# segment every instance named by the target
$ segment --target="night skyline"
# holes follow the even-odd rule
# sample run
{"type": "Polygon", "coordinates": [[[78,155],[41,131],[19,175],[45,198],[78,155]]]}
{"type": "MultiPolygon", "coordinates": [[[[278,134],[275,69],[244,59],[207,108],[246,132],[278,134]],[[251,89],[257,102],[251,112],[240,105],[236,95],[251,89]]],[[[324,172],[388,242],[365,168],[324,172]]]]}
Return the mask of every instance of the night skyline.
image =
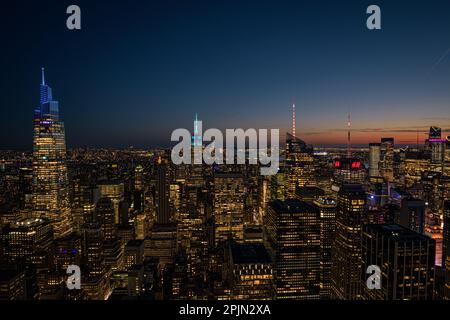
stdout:
{"type": "Polygon", "coordinates": [[[430,125],[442,127],[444,135],[450,132],[450,93],[446,84],[450,79],[450,59],[447,55],[450,44],[449,2],[435,1],[433,6],[403,1],[394,4],[380,1],[383,27],[380,31],[370,31],[365,28],[367,1],[354,1],[338,4],[329,1],[307,4],[287,0],[280,5],[270,1],[254,2],[195,1],[189,2],[171,1],[143,3],[136,1],[129,5],[111,4],[101,1],[76,3],[82,8],[82,31],[68,31],[65,26],[67,1],[31,3],[27,1],[18,1],[3,11],[2,22],[7,44],[1,64],[3,76],[0,80],[4,92],[0,98],[6,116],[1,118],[1,149],[31,150],[32,142],[33,111],[39,102],[40,67],[46,67],[48,83],[54,88],[66,127],[68,147],[141,147],[168,146],[172,129],[181,128],[192,129],[194,114],[198,113],[206,128],[280,128],[283,136],[290,127],[290,104],[295,103],[297,107],[297,133],[307,143],[318,145],[346,144],[346,113],[352,113],[352,140],[354,144],[367,144],[388,136],[394,137],[397,144],[416,144],[418,130],[421,144],[430,125]]]}

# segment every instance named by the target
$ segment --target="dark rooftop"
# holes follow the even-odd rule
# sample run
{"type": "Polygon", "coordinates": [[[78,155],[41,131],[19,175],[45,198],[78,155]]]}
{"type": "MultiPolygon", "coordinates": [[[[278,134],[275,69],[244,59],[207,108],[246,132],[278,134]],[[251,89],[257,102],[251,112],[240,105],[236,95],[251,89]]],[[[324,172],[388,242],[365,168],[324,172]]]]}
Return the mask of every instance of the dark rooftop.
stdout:
{"type": "Polygon", "coordinates": [[[426,241],[433,240],[429,237],[421,234],[402,226],[398,224],[372,224],[364,226],[365,231],[378,233],[389,239],[396,241],[409,241],[413,240],[426,241]]]}
{"type": "Polygon", "coordinates": [[[319,212],[319,210],[308,202],[302,201],[295,199],[288,199],[284,201],[278,200],[276,200],[272,202],[272,207],[278,212],[292,213],[309,212],[307,213],[314,212],[319,212]]]}
{"type": "Polygon", "coordinates": [[[272,261],[267,251],[267,250],[263,244],[238,244],[233,242],[230,246],[233,262],[236,264],[244,264],[267,263],[271,263],[272,261]]]}

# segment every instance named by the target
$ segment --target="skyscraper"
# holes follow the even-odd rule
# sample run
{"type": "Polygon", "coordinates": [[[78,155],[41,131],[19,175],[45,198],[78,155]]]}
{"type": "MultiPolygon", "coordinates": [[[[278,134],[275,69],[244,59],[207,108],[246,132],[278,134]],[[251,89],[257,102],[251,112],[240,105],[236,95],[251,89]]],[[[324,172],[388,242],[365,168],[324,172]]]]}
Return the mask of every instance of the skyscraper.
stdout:
{"type": "Polygon", "coordinates": [[[429,300],[433,298],[433,294],[435,282],[435,272],[434,268],[435,256],[435,241],[428,237],[396,224],[379,224],[375,225],[364,225],[362,235],[362,251],[363,271],[367,270],[368,266],[375,265],[381,269],[381,289],[369,289],[366,284],[368,275],[363,275],[362,280],[363,298],[373,300],[429,300]]]}
{"type": "Polygon", "coordinates": [[[304,186],[315,186],[315,176],[314,163],[313,150],[312,146],[307,145],[304,141],[296,137],[296,128],[295,105],[293,105],[292,134],[287,131],[286,138],[286,161],[287,181],[286,192],[288,198],[294,198],[297,186],[303,187],[304,186]]]}
{"type": "Polygon", "coordinates": [[[380,175],[379,165],[380,161],[381,149],[381,144],[379,143],[370,143],[369,146],[369,176],[372,177],[379,177],[380,175]]]}
{"type": "Polygon", "coordinates": [[[337,205],[336,228],[334,246],[332,250],[332,287],[334,297],[338,299],[353,300],[360,298],[361,257],[361,230],[365,211],[366,199],[366,194],[360,184],[345,184],[340,190],[338,194],[337,205]]]}
{"type": "Polygon", "coordinates": [[[157,187],[156,191],[157,207],[157,211],[156,222],[160,224],[167,224],[173,221],[170,213],[169,202],[169,184],[170,186],[169,178],[168,165],[163,158],[159,158],[157,161],[157,187]]]}
{"type": "Polygon", "coordinates": [[[444,156],[443,169],[443,171],[444,175],[449,176],[450,176],[450,136],[447,136],[446,139],[444,156]]]}
{"type": "Polygon", "coordinates": [[[329,299],[332,297],[331,290],[332,262],[332,249],[335,235],[336,217],[336,202],[334,199],[321,197],[313,202],[314,206],[320,211],[320,299],[329,299]]]}
{"type": "Polygon", "coordinates": [[[244,178],[241,173],[227,172],[220,172],[214,174],[214,192],[213,197],[214,215],[215,233],[214,231],[215,245],[230,238],[231,238],[238,242],[243,242],[244,238],[244,200],[246,192],[244,184],[244,178]]]}
{"type": "Polygon", "coordinates": [[[441,134],[442,130],[440,127],[432,126],[430,128],[428,142],[430,146],[431,150],[431,159],[432,163],[441,163],[444,159],[444,155],[445,149],[446,139],[442,139],[441,134]]]}
{"type": "Polygon", "coordinates": [[[309,203],[293,199],[283,201],[275,200],[269,207],[264,220],[266,244],[275,262],[275,275],[276,299],[290,299],[315,300],[320,298],[320,257],[321,253],[320,246],[320,211],[315,207],[309,203]]]}
{"type": "Polygon", "coordinates": [[[59,114],[59,103],[53,99],[52,90],[45,82],[44,68],[42,71],[42,81],[40,87],[40,105],[35,111],[34,120],[33,161],[33,174],[32,195],[34,210],[33,214],[35,218],[43,217],[48,218],[53,224],[56,237],[68,234],[72,229],[70,215],[67,166],[66,165],[66,154],[65,133],[64,124],[61,120],[59,114]]]}
{"type": "Polygon", "coordinates": [[[444,213],[443,220],[443,233],[442,252],[442,266],[445,266],[445,262],[447,258],[450,258],[450,200],[448,200],[444,202],[444,206],[443,213],[444,213]]]}
{"type": "Polygon", "coordinates": [[[425,233],[424,232],[425,220],[425,201],[417,199],[410,197],[402,199],[400,213],[400,224],[407,228],[408,228],[421,234],[425,233]]]}
{"type": "Polygon", "coordinates": [[[380,172],[382,177],[384,177],[387,181],[392,182],[394,178],[394,138],[381,138],[381,155],[380,172]]]}
{"type": "Polygon", "coordinates": [[[288,175],[286,192],[289,198],[294,198],[297,186],[303,187],[304,186],[315,186],[314,161],[313,152],[313,148],[309,146],[302,140],[288,133],[287,132],[286,141],[286,168],[288,175]]]}

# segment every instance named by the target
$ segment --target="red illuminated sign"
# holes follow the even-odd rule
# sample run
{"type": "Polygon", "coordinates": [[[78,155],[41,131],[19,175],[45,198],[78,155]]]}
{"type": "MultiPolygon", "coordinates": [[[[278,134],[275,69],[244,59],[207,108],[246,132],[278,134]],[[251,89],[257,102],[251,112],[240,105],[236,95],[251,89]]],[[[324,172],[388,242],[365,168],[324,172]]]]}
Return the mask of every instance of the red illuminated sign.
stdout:
{"type": "Polygon", "coordinates": [[[357,169],[361,168],[361,162],[359,161],[356,161],[352,162],[351,166],[353,169],[357,169]]]}

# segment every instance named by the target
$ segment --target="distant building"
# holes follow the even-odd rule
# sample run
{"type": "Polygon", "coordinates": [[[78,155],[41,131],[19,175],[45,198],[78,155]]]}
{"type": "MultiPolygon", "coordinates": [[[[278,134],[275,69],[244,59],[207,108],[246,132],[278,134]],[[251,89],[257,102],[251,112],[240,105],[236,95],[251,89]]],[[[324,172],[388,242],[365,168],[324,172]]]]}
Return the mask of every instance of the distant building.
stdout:
{"type": "Polygon", "coordinates": [[[214,173],[214,182],[213,205],[215,232],[214,231],[215,244],[226,241],[230,238],[242,243],[244,239],[244,200],[246,193],[244,182],[244,176],[240,173],[226,172],[214,173]]]}
{"type": "Polygon", "coordinates": [[[370,143],[369,146],[369,176],[372,177],[379,177],[380,175],[380,168],[379,168],[381,156],[381,144],[379,143],[370,143]]]}
{"type": "Polygon", "coordinates": [[[381,176],[385,178],[387,181],[392,182],[394,181],[394,138],[382,138],[380,147],[381,149],[381,153],[380,172],[381,176]]]}

